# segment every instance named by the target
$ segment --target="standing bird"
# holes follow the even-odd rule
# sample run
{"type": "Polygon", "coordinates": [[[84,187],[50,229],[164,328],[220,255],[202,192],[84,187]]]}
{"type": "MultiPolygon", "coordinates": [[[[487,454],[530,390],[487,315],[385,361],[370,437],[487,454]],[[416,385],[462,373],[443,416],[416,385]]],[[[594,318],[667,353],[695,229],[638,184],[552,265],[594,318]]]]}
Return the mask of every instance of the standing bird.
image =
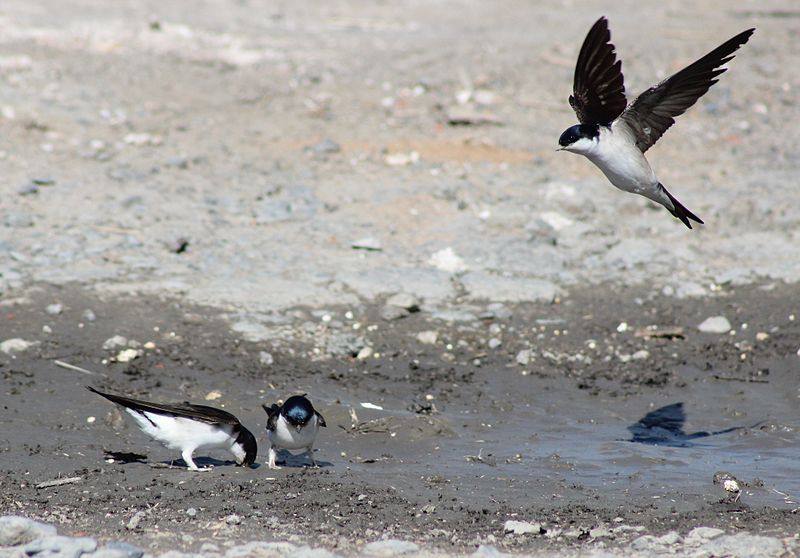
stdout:
{"type": "Polygon", "coordinates": [[[231,452],[239,466],[249,466],[254,463],[257,453],[257,442],[252,433],[242,425],[233,414],[211,407],[187,403],[172,405],[158,404],[105,393],[88,386],[88,390],[99,395],[120,406],[134,419],[138,427],[146,434],[170,449],[181,451],[182,457],[188,468],[194,471],[210,470],[198,468],[192,458],[194,451],[200,449],[224,449],[231,452]]]}
{"type": "Polygon", "coordinates": [[[601,17],[592,27],[582,45],[575,69],[573,91],[568,100],[581,123],[567,129],[559,139],[560,149],[583,155],[600,168],[612,184],[621,190],[644,196],[662,205],[691,230],[690,220],[703,224],[702,220],[686,208],[663,187],[643,155],[674,122],[674,118],[682,114],[698,100],[717,81],[717,77],[726,71],[722,66],[734,57],[733,53],[746,42],[755,30],[751,28],[735,36],[695,62],[642,93],[634,102],[627,107],[621,63],[616,58],[615,46],[610,42],[610,34],[606,17],[601,17]]]}
{"type": "Polygon", "coordinates": [[[268,416],[267,427],[267,436],[270,443],[268,465],[270,469],[279,469],[275,462],[277,455],[277,450],[282,449],[292,450],[303,449],[308,456],[313,467],[317,467],[313,454],[313,445],[320,427],[326,427],[326,423],[321,414],[314,409],[310,401],[304,394],[290,397],[281,405],[274,404],[269,407],[262,405],[268,416]]]}

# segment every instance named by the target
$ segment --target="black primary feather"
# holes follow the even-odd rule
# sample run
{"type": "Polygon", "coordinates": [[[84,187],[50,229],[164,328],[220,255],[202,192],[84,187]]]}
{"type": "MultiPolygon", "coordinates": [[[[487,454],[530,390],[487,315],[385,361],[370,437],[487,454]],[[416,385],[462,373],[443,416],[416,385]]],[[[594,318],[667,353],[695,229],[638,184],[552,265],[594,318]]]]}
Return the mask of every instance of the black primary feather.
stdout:
{"type": "Polygon", "coordinates": [[[624,79],[621,70],[621,61],[617,60],[614,46],[610,41],[610,35],[607,18],[601,17],[591,28],[584,41],[579,54],[574,73],[573,93],[568,99],[581,124],[597,124],[608,125],[624,111],[627,104],[624,86],[624,79]]]}
{"type": "Polygon", "coordinates": [[[225,411],[211,407],[187,403],[177,404],[161,404],[134,399],[123,396],[105,393],[88,386],[88,390],[124,407],[143,412],[149,412],[163,415],[187,418],[210,424],[228,424],[241,427],[239,420],[233,415],[225,411]]]}
{"type": "Polygon", "coordinates": [[[717,77],[728,69],[720,67],[734,58],[734,52],[746,43],[755,30],[751,28],[735,36],[693,63],[656,85],[643,92],[622,115],[621,119],[632,129],[636,137],[637,146],[643,153],[656,142],[675,121],[674,118],[682,114],[689,108],[718,81],[717,77]]]}

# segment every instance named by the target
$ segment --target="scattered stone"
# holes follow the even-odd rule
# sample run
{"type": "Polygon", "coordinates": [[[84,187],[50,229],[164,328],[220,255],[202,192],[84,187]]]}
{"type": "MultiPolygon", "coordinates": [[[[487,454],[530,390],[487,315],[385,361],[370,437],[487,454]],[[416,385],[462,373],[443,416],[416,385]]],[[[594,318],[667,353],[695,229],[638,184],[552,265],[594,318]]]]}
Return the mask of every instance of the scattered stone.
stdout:
{"type": "Polygon", "coordinates": [[[97,540],[87,537],[71,537],[55,535],[35,540],[29,543],[23,548],[25,555],[30,556],[51,556],[78,557],[85,553],[92,553],[97,547],[97,540]]]}
{"type": "Polygon", "coordinates": [[[147,133],[129,133],[124,136],[123,141],[127,144],[134,146],[143,146],[147,145],[152,146],[157,146],[163,144],[163,138],[160,136],[147,133]]]}
{"type": "Polygon", "coordinates": [[[423,331],[418,333],[416,337],[417,341],[424,344],[431,345],[435,344],[438,339],[438,331],[429,330],[427,331],[423,331]]]}
{"type": "Polygon", "coordinates": [[[88,309],[83,312],[82,317],[85,320],[89,322],[94,322],[96,319],[96,314],[90,309],[88,309]]]}
{"type": "Polygon", "coordinates": [[[165,243],[168,250],[169,251],[176,254],[180,254],[185,253],[188,249],[190,242],[186,237],[181,236],[174,239],[170,240],[165,243]]]}
{"type": "Polygon", "coordinates": [[[538,522],[532,523],[524,521],[511,520],[507,520],[504,525],[504,531],[515,535],[532,534],[540,534],[543,532],[541,523],[538,522]]]}
{"type": "Polygon", "coordinates": [[[417,312],[419,309],[419,300],[414,295],[402,292],[401,293],[397,293],[388,298],[386,302],[387,305],[402,308],[411,312],[417,312]]]}
{"type": "Polygon", "coordinates": [[[52,333],[53,330],[52,329],[50,326],[45,324],[42,328],[42,332],[46,334],[48,334],[52,333]]]}
{"type": "Polygon", "coordinates": [[[629,327],[629,326],[626,322],[622,322],[617,326],[616,330],[617,332],[622,333],[628,331],[629,327]]]}
{"type": "Polygon", "coordinates": [[[20,338],[14,338],[3,341],[0,345],[0,352],[10,355],[10,354],[22,352],[37,344],[37,342],[27,341],[20,338]]]}
{"type": "Polygon", "coordinates": [[[488,345],[490,349],[495,349],[501,346],[502,345],[502,341],[500,339],[496,338],[490,338],[488,342],[488,345]]]}
{"type": "Polygon", "coordinates": [[[589,536],[595,539],[600,538],[604,538],[613,537],[613,532],[607,527],[603,525],[596,527],[589,530],[589,536]]]}
{"type": "Polygon", "coordinates": [[[0,518],[0,547],[9,546],[17,546],[29,543],[39,538],[55,536],[58,533],[56,527],[19,516],[4,516],[0,518]]]}
{"type": "Polygon", "coordinates": [[[105,350],[111,350],[120,347],[126,347],[128,344],[128,340],[126,337],[119,335],[115,335],[103,342],[102,348],[105,350]]]}
{"type": "Polygon", "coordinates": [[[372,237],[367,237],[354,241],[350,245],[354,249],[370,251],[382,251],[382,246],[380,240],[372,237]]]}
{"type": "Polygon", "coordinates": [[[382,308],[380,312],[381,318],[387,321],[392,321],[403,318],[410,315],[410,311],[404,308],[397,306],[387,304],[382,308]]]}
{"type": "Polygon", "coordinates": [[[452,126],[487,125],[502,125],[503,121],[499,117],[494,114],[481,111],[470,105],[464,105],[462,106],[454,106],[448,109],[447,114],[447,123],[452,126]]]}
{"type": "Polygon", "coordinates": [[[330,154],[339,153],[341,150],[341,146],[336,142],[329,138],[326,138],[314,145],[306,147],[306,150],[316,155],[324,156],[330,154]]]}
{"type": "Polygon", "coordinates": [[[22,185],[17,188],[17,193],[24,196],[29,195],[38,194],[39,188],[34,182],[29,182],[22,185]]]}
{"type": "Polygon", "coordinates": [[[679,326],[664,326],[652,325],[643,328],[639,328],[634,332],[634,336],[646,339],[655,338],[675,339],[676,338],[681,339],[685,338],[684,329],[679,326]]]}
{"type": "Polygon", "coordinates": [[[706,333],[721,334],[725,334],[731,330],[731,323],[723,316],[716,316],[710,317],[697,326],[699,331],[706,333]]]}
{"type": "Polygon", "coordinates": [[[419,153],[416,151],[412,151],[408,153],[392,153],[385,155],[384,160],[387,165],[392,166],[405,166],[417,163],[420,159],[419,153]]]}
{"type": "Polygon", "coordinates": [[[767,332],[757,332],[755,337],[756,341],[762,342],[768,340],[770,336],[767,332]]]}
{"type": "Polygon", "coordinates": [[[644,349],[634,352],[631,356],[631,360],[643,360],[648,359],[650,355],[649,351],[648,351],[644,349]]]}
{"type": "Polygon", "coordinates": [[[630,546],[632,550],[641,551],[652,551],[661,546],[656,542],[657,538],[652,535],[644,535],[632,541],[630,546]]]}
{"type": "Polygon", "coordinates": [[[91,558],[141,558],[144,554],[144,550],[132,544],[119,541],[113,541],[102,547],[92,554],[91,553],[91,558]]]}
{"type": "Polygon", "coordinates": [[[793,555],[793,552],[788,552],[781,540],[773,537],[755,535],[748,533],[737,533],[739,534],[721,536],[709,542],[702,546],[703,555],[712,556],[772,557],[776,558],[793,555]]]}
{"type": "Polygon", "coordinates": [[[186,510],[186,514],[190,517],[196,517],[197,513],[197,512],[196,508],[191,507],[186,510]]]}
{"type": "Polygon", "coordinates": [[[131,518],[126,525],[126,529],[131,530],[135,530],[139,526],[140,522],[144,519],[146,515],[144,511],[137,511],[131,518]]]}
{"type": "Polygon", "coordinates": [[[529,364],[531,362],[533,355],[533,351],[530,349],[523,349],[517,353],[516,358],[517,363],[524,366],[529,364]]]}
{"type": "Polygon", "coordinates": [[[709,527],[700,526],[693,529],[689,532],[685,539],[685,543],[688,545],[696,545],[703,544],[708,541],[717,538],[725,533],[725,530],[709,527]]]}
{"type": "Polygon", "coordinates": [[[356,358],[359,360],[363,360],[367,359],[373,355],[373,350],[370,346],[366,346],[357,354],[356,358]]]}
{"type": "Polygon", "coordinates": [[[139,350],[131,348],[127,348],[129,349],[124,349],[118,353],[113,359],[120,363],[126,363],[138,358],[141,354],[139,350]]]}
{"type": "Polygon", "coordinates": [[[417,544],[409,541],[405,541],[397,539],[390,539],[386,540],[382,540],[369,543],[363,548],[362,553],[367,556],[384,557],[389,557],[416,552],[420,549],[417,544]]]}
{"type": "Polygon", "coordinates": [[[293,556],[295,551],[297,550],[297,546],[288,542],[279,542],[254,541],[249,543],[231,548],[225,553],[225,558],[245,558],[262,557],[267,558],[283,556],[293,556]]]}
{"type": "Polygon", "coordinates": [[[364,338],[350,333],[338,333],[330,336],[327,342],[327,352],[331,355],[337,357],[356,357],[359,353],[366,345],[364,338]]]}
{"type": "Polygon", "coordinates": [[[225,523],[229,525],[239,525],[242,523],[242,519],[239,515],[233,514],[231,514],[225,518],[225,523]]]}
{"type": "Polygon", "coordinates": [[[479,318],[486,320],[495,319],[502,320],[506,320],[511,318],[513,314],[504,304],[497,302],[487,304],[486,310],[480,314],[479,318]]]}
{"type": "Polygon", "coordinates": [[[469,269],[462,259],[454,251],[450,246],[434,253],[429,259],[429,263],[438,269],[450,273],[462,273],[469,269]]]}
{"type": "Polygon", "coordinates": [[[259,361],[262,365],[266,366],[270,366],[274,364],[274,358],[272,354],[266,351],[260,351],[259,354],[259,361]]]}
{"type": "Polygon", "coordinates": [[[656,541],[663,546],[671,546],[683,541],[683,539],[677,531],[671,531],[661,536],[657,537],[656,541]]]}
{"type": "Polygon", "coordinates": [[[58,303],[48,305],[45,309],[46,313],[52,315],[58,315],[62,313],[64,308],[62,304],[58,303]]]}
{"type": "Polygon", "coordinates": [[[216,390],[212,390],[205,396],[205,400],[209,401],[213,401],[218,399],[222,397],[222,393],[220,391],[216,390]]]}

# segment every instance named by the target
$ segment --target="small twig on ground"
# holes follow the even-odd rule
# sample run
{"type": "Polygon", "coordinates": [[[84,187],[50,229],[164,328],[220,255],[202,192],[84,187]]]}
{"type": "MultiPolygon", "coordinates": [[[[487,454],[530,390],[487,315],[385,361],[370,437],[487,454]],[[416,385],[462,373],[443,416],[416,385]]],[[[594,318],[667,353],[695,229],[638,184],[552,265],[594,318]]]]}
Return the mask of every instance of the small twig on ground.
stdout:
{"type": "Polygon", "coordinates": [[[89,375],[94,375],[92,376],[98,375],[97,373],[63,361],[59,360],[53,360],[54,364],[60,367],[71,370],[80,372],[89,375]]]}
{"type": "Polygon", "coordinates": [[[737,381],[747,383],[763,383],[766,384],[770,381],[763,379],[732,377],[718,375],[714,375],[711,377],[718,380],[731,381],[737,381]]]}
{"type": "Polygon", "coordinates": [[[78,476],[76,477],[70,477],[58,479],[42,482],[36,485],[35,488],[40,489],[53,487],[80,482],[82,479],[82,477],[78,476]]]}

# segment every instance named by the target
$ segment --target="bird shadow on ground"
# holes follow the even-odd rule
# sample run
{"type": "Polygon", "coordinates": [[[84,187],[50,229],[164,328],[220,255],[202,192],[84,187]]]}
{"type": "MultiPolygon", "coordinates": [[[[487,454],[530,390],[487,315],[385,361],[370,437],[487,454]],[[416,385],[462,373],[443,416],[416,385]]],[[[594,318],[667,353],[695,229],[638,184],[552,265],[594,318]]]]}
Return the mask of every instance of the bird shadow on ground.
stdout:
{"type": "Polygon", "coordinates": [[[684,432],[684,426],[686,419],[683,402],[677,402],[654,410],[648,413],[637,422],[627,427],[632,437],[627,441],[651,445],[673,447],[691,447],[701,445],[694,442],[696,440],[740,430],[745,426],[736,426],[714,432],[701,431],[690,433],[684,432]]]}
{"type": "MultiPolygon", "coordinates": [[[[283,467],[302,468],[311,468],[311,462],[305,454],[292,455],[288,450],[279,450],[275,463],[283,467]]],[[[331,462],[316,460],[316,464],[319,468],[334,467],[333,463],[331,462]]]]}

